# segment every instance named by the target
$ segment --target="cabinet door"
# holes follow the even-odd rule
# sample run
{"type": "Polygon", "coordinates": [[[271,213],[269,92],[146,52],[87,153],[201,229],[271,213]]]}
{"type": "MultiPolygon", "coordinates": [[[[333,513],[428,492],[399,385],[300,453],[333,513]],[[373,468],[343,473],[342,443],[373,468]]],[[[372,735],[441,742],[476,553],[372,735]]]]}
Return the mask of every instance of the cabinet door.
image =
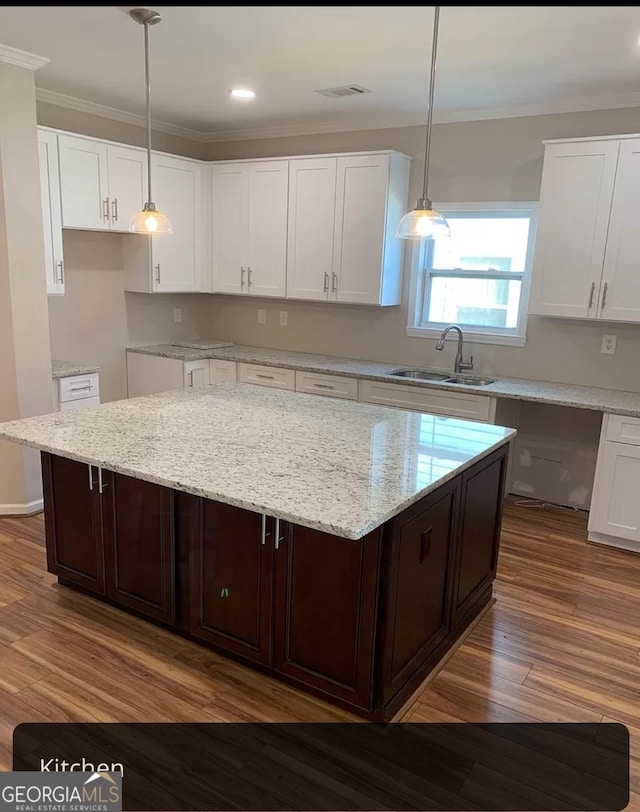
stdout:
{"type": "Polygon", "coordinates": [[[58,136],[63,227],[96,230],[110,230],[110,221],[107,158],[107,145],[98,141],[62,134],[58,136]]]}
{"type": "Polygon", "coordinates": [[[250,164],[248,254],[247,293],[258,296],[273,296],[284,297],[286,292],[287,229],[288,209],[288,161],[269,161],[250,164]]]}
{"type": "Polygon", "coordinates": [[[619,146],[617,140],[548,145],[545,150],[533,271],[531,313],[542,315],[579,318],[594,317],[598,311],[600,287],[619,146]]]}
{"type": "Polygon", "coordinates": [[[273,535],[273,521],[260,514],[209,500],[203,499],[201,503],[200,533],[193,539],[195,547],[191,556],[191,579],[192,589],[190,633],[194,636],[253,661],[269,664],[271,660],[271,610],[273,535]]]}
{"type": "Polygon", "coordinates": [[[598,311],[598,318],[605,320],[640,322],[640,277],[638,259],[640,255],[640,233],[634,213],[640,206],[640,139],[621,140],[604,263],[603,284],[598,311]]]}
{"type": "Polygon", "coordinates": [[[64,275],[59,167],[57,139],[56,133],[38,129],[38,147],[39,157],[45,262],[47,289],[48,295],[59,295],[64,293],[64,275]]]}
{"type": "Polygon", "coordinates": [[[495,577],[501,524],[503,494],[508,450],[506,445],[462,475],[460,518],[456,555],[456,582],[453,586],[453,621],[454,625],[490,586],[495,577]]]}
{"type": "Polygon", "coordinates": [[[456,483],[449,483],[438,490],[432,499],[428,497],[393,521],[385,553],[384,574],[384,605],[386,609],[384,620],[382,646],[382,704],[386,704],[408,680],[445,637],[450,627],[449,587],[454,547],[454,522],[457,492],[456,483]]]}
{"type": "Polygon", "coordinates": [[[198,291],[200,287],[200,269],[201,166],[195,162],[162,155],[152,155],[152,192],[157,208],[171,220],[173,233],[151,237],[151,248],[153,271],[153,292],[169,292],[198,291]]]}
{"type": "Polygon", "coordinates": [[[88,465],[42,452],[43,489],[44,494],[47,559],[49,571],[63,579],[100,595],[105,593],[103,546],[97,469],[88,465]]]}
{"type": "Polygon", "coordinates": [[[318,691],[346,700],[360,707],[371,708],[373,700],[373,658],[377,580],[380,534],[376,531],[357,541],[348,540],[296,525],[289,525],[278,542],[280,548],[275,551],[275,584],[274,667],[287,676],[318,691]]]}
{"type": "Polygon", "coordinates": [[[237,382],[237,369],[236,362],[223,360],[210,359],[209,364],[209,379],[210,383],[232,382],[233,383],[237,382]]]}
{"type": "Polygon", "coordinates": [[[331,292],[338,302],[380,304],[384,240],[390,160],[390,155],[372,155],[337,158],[337,169],[336,213],[333,267],[337,277],[332,279],[331,292]]]}
{"type": "Polygon", "coordinates": [[[212,166],[212,284],[214,292],[231,293],[247,293],[247,282],[249,219],[249,190],[250,168],[248,163],[212,166]]]}
{"type": "Polygon", "coordinates": [[[290,161],[287,272],[287,298],[323,300],[328,299],[332,280],[334,235],[337,158],[313,158],[290,161]]]}
{"type": "Polygon", "coordinates": [[[208,385],[210,381],[209,366],[209,358],[197,361],[187,362],[184,363],[184,388],[193,388],[208,385]]]}
{"type": "Polygon", "coordinates": [[[128,232],[130,222],[135,214],[141,210],[147,198],[147,163],[146,152],[137,148],[121,147],[109,145],[107,152],[110,206],[111,230],[128,232]]]}
{"type": "Polygon", "coordinates": [[[640,488],[640,446],[607,441],[601,444],[589,517],[589,530],[632,541],[640,542],[640,503],[638,499],[640,488]]]}
{"type": "Polygon", "coordinates": [[[175,587],[174,491],[152,483],[101,470],[103,524],[104,528],[106,593],[109,598],[128,608],[165,623],[173,623],[175,619],[175,587]]]}

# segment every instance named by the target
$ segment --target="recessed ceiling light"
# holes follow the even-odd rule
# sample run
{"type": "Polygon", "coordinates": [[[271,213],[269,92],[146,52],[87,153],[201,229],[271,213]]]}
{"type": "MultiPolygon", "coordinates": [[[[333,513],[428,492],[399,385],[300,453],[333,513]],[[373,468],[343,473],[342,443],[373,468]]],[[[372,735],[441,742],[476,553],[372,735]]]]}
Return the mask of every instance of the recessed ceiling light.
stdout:
{"type": "Polygon", "coordinates": [[[240,88],[237,88],[230,91],[231,96],[236,99],[247,100],[251,100],[255,98],[256,94],[253,90],[240,88]]]}

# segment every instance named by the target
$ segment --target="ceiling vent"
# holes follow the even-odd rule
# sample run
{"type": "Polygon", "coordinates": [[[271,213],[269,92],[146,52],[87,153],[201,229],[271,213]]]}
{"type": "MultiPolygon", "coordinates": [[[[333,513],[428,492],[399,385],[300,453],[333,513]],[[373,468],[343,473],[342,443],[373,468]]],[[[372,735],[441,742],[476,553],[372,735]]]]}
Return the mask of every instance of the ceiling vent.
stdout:
{"type": "Polygon", "coordinates": [[[342,98],[344,97],[361,95],[371,93],[372,91],[356,84],[324,89],[313,91],[319,94],[331,98],[342,98]]]}

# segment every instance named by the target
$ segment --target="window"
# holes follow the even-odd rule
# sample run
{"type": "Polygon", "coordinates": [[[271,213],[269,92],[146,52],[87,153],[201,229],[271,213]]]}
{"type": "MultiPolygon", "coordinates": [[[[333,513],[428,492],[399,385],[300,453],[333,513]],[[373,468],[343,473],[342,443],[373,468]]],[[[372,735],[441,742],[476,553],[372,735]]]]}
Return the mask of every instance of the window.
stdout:
{"type": "Polygon", "coordinates": [[[446,218],[450,227],[450,237],[421,241],[414,283],[414,294],[407,331],[408,335],[437,336],[447,324],[458,323],[470,340],[523,346],[525,342],[526,312],[533,245],[535,237],[536,203],[478,203],[473,204],[444,204],[436,207],[446,218]]]}

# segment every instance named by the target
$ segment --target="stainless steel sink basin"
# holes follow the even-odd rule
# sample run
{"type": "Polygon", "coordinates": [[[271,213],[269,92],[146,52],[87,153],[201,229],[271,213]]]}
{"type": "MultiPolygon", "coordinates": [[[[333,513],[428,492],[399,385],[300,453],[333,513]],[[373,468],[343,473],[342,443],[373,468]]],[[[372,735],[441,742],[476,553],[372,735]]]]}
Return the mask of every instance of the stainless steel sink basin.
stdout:
{"type": "Polygon", "coordinates": [[[479,386],[486,386],[495,383],[495,379],[486,377],[476,376],[459,375],[446,378],[444,382],[448,383],[479,386]]]}
{"type": "Polygon", "coordinates": [[[416,369],[399,369],[389,373],[390,375],[404,378],[431,381],[445,381],[449,378],[448,374],[416,369]]]}

